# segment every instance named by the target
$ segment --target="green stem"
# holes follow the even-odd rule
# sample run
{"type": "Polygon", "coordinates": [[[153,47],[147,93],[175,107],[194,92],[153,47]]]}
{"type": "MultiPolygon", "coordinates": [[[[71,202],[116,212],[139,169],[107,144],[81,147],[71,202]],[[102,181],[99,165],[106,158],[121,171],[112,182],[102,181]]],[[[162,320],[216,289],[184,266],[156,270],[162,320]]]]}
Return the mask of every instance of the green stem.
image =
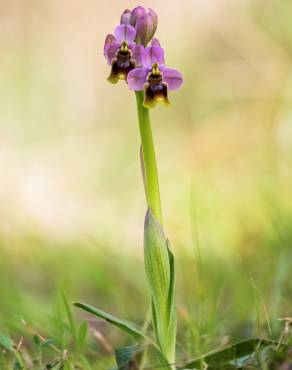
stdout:
{"type": "Polygon", "coordinates": [[[158,226],[156,221],[151,223],[148,217],[147,225],[145,220],[144,243],[144,249],[145,267],[152,296],[152,302],[153,306],[152,315],[152,321],[157,340],[162,356],[163,369],[168,370],[174,370],[174,366],[169,365],[175,361],[175,349],[176,319],[173,315],[174,305],[172,293],[173,293],[173,286],[174,272],[171,268],[172,263],[167,243],[164,239],[162,228],[162,216],[158,177],[154,146],[149,115],[149,110],[143,106],[144,96],[144,91],[136,92],[136,96],[141,142],[141,165],[148,208],[152,211],[149,215],[153,214],[160,224],[158,226]],[[170,286],[162,293],[159,287],[164,284],[159,280],[164,275],[170,286]],[[156,296],[156,307],[153,303],[156,296]],[[157,275],[157,270],[162,271],[157,275]]]}
{"type": "Polygon", "coordinates": [[[161,224],[162,226],[162,216],[160,196],[158,177],[155,153],[152,134],[150,121],[149,114],[149,110],[143,106],[144,94],[143,90],[136,92],[136,98],[140,131],[142,151],[142,160],[143,158],[142,168],[146,194],[147,204],[161,224]]]}

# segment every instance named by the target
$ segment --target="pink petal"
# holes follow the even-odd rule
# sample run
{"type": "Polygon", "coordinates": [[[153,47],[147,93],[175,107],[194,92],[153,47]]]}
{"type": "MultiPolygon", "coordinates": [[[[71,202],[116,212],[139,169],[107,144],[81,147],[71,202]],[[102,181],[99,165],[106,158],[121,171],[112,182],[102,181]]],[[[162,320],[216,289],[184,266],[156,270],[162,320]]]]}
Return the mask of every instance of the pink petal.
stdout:
{"type": "Polygon", "coordinates": [[[147,67],[151,68],[154,63],[156,63],[159,65],[164,65],[165,61],[164,60],[164,50],[159,46],[151,46],[146,48],[144,53],[143,54],[143,65],[147,67]]]}
{"type": "Polygon", "coordinates": [[[119,43],[122,43],[123,41],[132,42],[134,41],[136,35],[136,31],[135,28],[130,25],[122,24],[115,28],[115,35],[119,43]]]}
{"type": "Polygon", "coordinates": [[[106,38],[104,46],[104,54],[107,60],[108,64],[111,64],[112,59],[114,58],[119,47],[119,45],[114,35],[109,34],[109,35],[106,36],[106,38]]]}
{"type": "Polygon", "coordinates": [[[142,58],[144,50],[144,47],[141,45],[135,45],[132,49],[132,56],[135,61],[137,66],[142,66],[142,58]]]}
{"type": "Polygon", "coordinates": [[[160,48],[160,43],[158,39],[157,38],[153,38],[151,42],[151,46],[159,46],[160,48]]]}
{"type": "Polygon", "coordinates": [[[120,23],[121,24],[129,25],[130,23],[131,14],[131,10],[127,9],[126,9],[121,16],[120,23]]]}
{"type": "Polygon", "coordinates": [[[128,47],[133,51],[134,48],[136,44],[135,42],[128,42],[128,47]]]}
{"type": "Polygon", "coordinates": [[[108,45],[110,45],[116,43],[117,41],[115,36],[111,34],[108,34],[106,37],[104,47],[104,51],[106,47],[108,45]]]}
{"type": "Polygon", "coordinates": [[[175,90],[179,89],[183,82],[183,78],[181,73],[178,71],[174,69],[168,68],[164,67],[166,68],[160,68],[163,76],[163,82],[167,83],[169,91],[170,90],[175,90]]]}
{"type": "Polygon", "coordinates": [[[144,85],[146,81],[149,70],[148,68],[135,68],[128,73],[127,80],[128,84],[130,89],[136,91],[141,91],[144,89],[144,85]]]}

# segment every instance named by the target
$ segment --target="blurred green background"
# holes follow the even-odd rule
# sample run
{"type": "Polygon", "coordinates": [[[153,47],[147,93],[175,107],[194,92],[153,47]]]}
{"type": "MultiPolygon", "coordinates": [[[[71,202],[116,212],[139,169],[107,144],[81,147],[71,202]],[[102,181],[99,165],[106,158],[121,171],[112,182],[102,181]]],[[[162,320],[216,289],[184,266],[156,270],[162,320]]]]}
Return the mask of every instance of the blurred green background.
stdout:
{"type": "MultiPolygon", "coordinates": [[[[269,320],[273,336],[280,330],[277,318],[291,315],[292,291],[291,265],[292,261],[292,6],[291,0],[186,0],[178,1],[148,0],[139,4],[155,9],[159,17],[157,36],[165,49],[167,66],[181,70],[185,81],[182,89],[171,94],[171,108],[160,106],[151,112],[157,154],[165,227],[177,261],[179,325],[178,345],[181,357],[192,356],[229,340],[256,334],[267,334],[269,320]]],[[[139,161],[139,136],[134,95],[122,82],[114,87],[106,81],[110,70],[102,54],[105,35],[113,31],[123,10],[138,5],[134,1],[52,0],[0,0],[0,174],[0,331],[9,333],[16,341],[22,335],[29,336],[20,319],[26,320],[45,336],[58,336],[60,314],[59,310],[58,285],[63,285],[69,301],[85,301],[142,324],[147,308],[148,296],[143,267],[142,232],[146,208],[139,161]]],[[[128,341],[115,330],[97,322],[99,328],[91,328],[97,353],[106,356],[106,349],[94,331],[102,332],[111,347],[128,341]]]]}

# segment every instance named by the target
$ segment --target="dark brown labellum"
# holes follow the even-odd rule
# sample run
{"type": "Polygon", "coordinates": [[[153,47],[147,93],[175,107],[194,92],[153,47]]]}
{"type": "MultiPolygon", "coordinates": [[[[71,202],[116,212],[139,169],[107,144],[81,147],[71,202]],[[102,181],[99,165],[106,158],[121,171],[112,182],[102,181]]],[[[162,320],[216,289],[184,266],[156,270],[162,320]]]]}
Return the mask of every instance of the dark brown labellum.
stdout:
{"type": "Polygon", "coordinates": [[[148,108],[153,108],[156,104],[157,102],[161,101],[165,103],[165,104],[169,104],[168,95],[168,89],[167,84],[163,82],[163,77],[161,73],[160,72],[156,73],[151,72],[148,76],[147,81],[147,82],[144,86],[145,95],[144,100],[144,106],[148,108]]]}
{"type": "Polygon", "coordinates": [[[122,45],[122,46],[117,52],[116,56],[112,61],[112,66],[110,75],[107,79],[112,83],[116,84],[119,80],[126,80],[127,76],[130,71],[136,67],[136,63],[134,59],[132,58],[132,54],[130,50],[122,45]]]}

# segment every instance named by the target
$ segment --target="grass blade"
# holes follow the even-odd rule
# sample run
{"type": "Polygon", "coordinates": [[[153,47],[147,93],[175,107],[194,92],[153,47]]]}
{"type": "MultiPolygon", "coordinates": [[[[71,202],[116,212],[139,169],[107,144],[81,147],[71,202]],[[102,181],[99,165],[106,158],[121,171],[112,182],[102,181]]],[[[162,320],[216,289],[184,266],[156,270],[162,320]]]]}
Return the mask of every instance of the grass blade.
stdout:
{"type": "Polygon", "coordinates": [[[66,313],[71,331],[71,332],[74,339],[75,341],[77,337],[76,332],[76,327],[72,312],[70,306],[70,305],[63,290],[63,289],[60,288],[59,290],[63,301],[66,313]]]}
{"type": "Polygon", "coordinates": [[[131,335],[133,338],[138,339],[145,339],[151,342],[152,342],[150,338],[149,338],[132,323],[118,318],[106,312],[91,305],[86,304],[82,303],[74,303],[75,306],[84,310],[108,322],[117,327],[123,331],[131,335]]]}
{"type": "Polygon", "coordinates": [[[87,321],[83,321],[80,326],[78,332],[78,347],[82,349],[83,348],[84,348],[86,342],[86,338],[88,331],[88,325],[87,321]]]}

